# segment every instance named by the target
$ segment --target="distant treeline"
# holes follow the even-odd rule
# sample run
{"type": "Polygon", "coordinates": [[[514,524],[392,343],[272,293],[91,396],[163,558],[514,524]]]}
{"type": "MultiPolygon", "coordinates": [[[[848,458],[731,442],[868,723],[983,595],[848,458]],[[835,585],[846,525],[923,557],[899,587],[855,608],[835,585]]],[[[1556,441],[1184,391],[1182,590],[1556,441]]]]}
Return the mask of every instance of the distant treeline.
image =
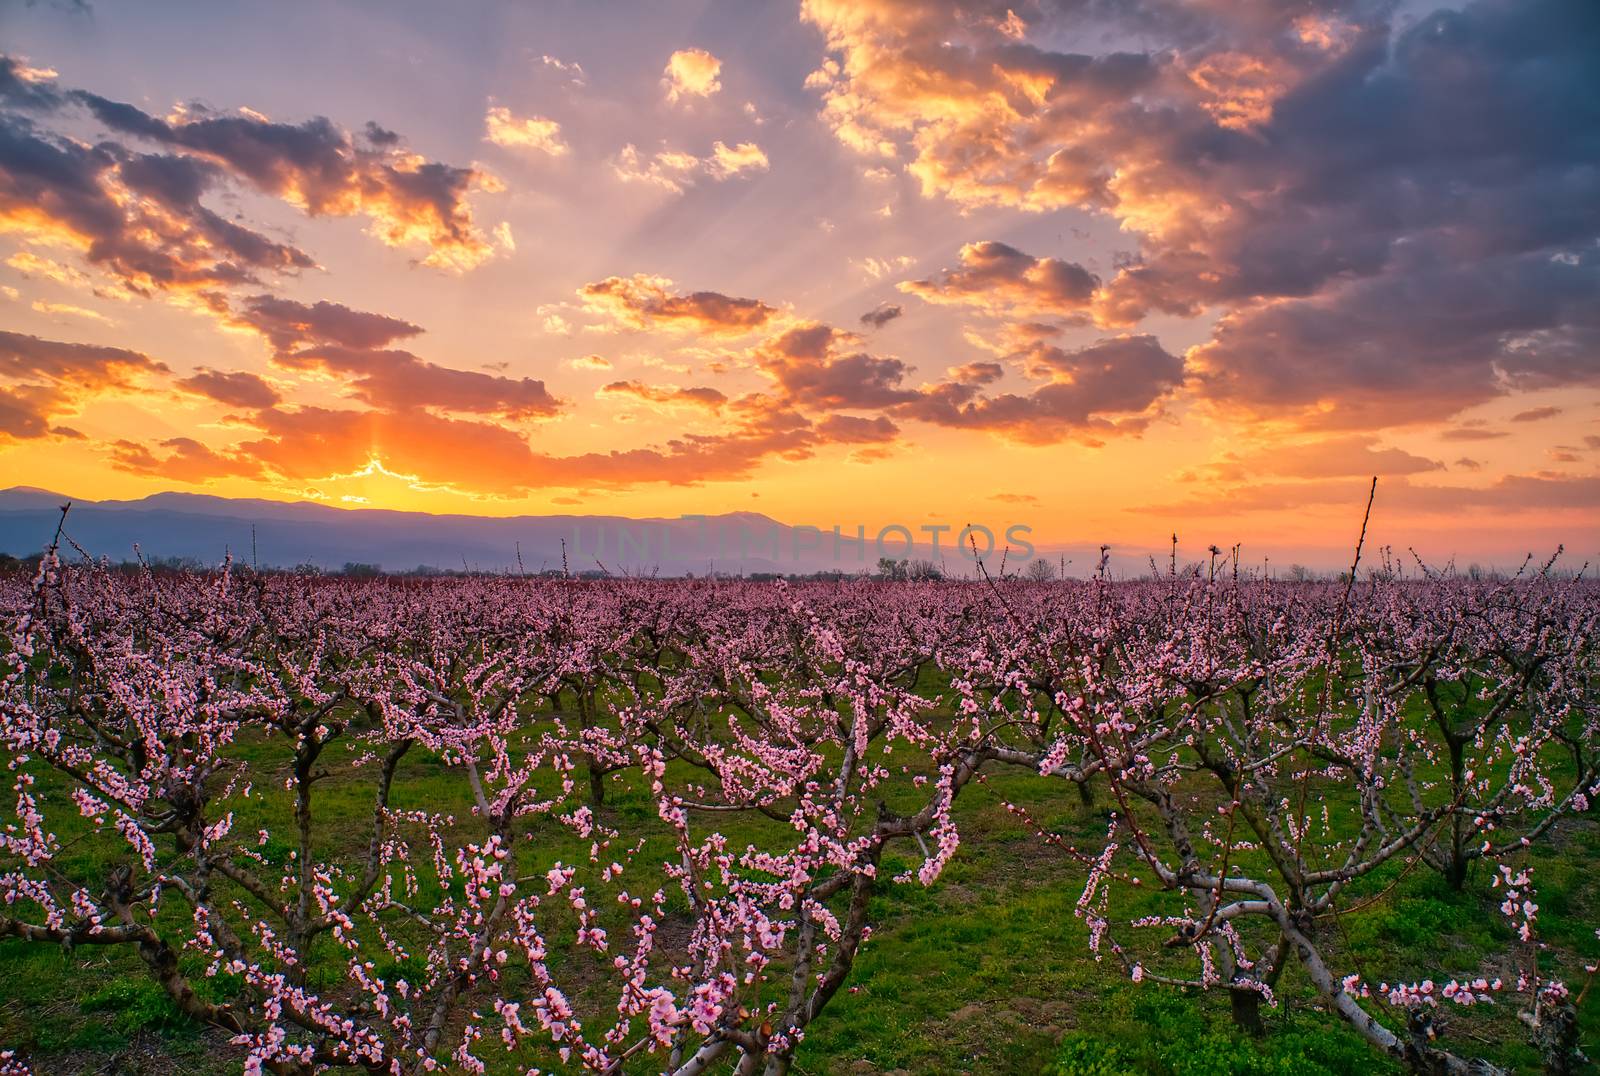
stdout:
{"type": "MultiPolygon", "coordinates": [[[[262,575],[288,574],[350,578],[450,578],[519,575],[531,578],[569,578],[591,580],[619,577],[652,577],[655,572],[634,570],[610,571],[596,567],[564,573],[558,567],[520,573],[517,569],[443,568],[426,564],[407,569],[386,569],[378,564],[352,561],[335,568],[308,563],[291,566],[251,567],[262,575]]],[[[875,570],[823,570],[807,573],[766,571],[685,573],[684,578],[724,578],[763,582],[842,582],[854,579],[900,582],[938,581],[949,577],[942,567],[932,561],[880,558],[875,570]]],[[[1479,581],[1503,581],[1519,575],[1474,563],[1463,568],[1450,564],[1440,569],[1419,567],[1415,572],[1401,572],[1394,564],[1361,569],[1361,579],[1388,580],[1411,576],[1455,577],[1479,581]]],[[[221,565],[187,555],[118,561],[112,565],[114,570],[129,572],[184,573],[214,571],[221,565]]],[[[1349,572],[1315,570],[1296,563],[1283,568],[1254,569],[1248,574],[1286,582],[1345,583],[1349,572]]],[[[1002,579],[1041,583],[1066,578],[1066,563],[1056,564],[1042,556],[1026,561],[1020,570],[1005,570],[1002,579]]],[[[1180,577],[1202,578],[1208,569],[1204,561],[1196,561],[1164,567],[1152,561],[1150,579],[1170,573],[1180,577]]],[[[41,553],[21,557],[0,552],[0,573],[37,570],[41,553]]],[[[1549,567],[1544,570],[1550,578],[1566,579],[1586,575],[1586,568],[1549,567]]]]}

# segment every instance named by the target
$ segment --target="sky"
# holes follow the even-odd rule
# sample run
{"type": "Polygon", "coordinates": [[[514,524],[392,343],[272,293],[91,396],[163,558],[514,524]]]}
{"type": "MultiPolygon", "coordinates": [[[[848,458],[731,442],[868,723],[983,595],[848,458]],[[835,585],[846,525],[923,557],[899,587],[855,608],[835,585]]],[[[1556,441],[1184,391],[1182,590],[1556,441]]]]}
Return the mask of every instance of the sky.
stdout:
{"type": "Polygon", "coordinates": [[[1335,0],[843,0],[484,3],[0,3],[0,485],[29,484],[97,500],[169,490],[480,515],[599,513],[644,517],[746,511],[825,528],[1027,525],[1038,544],[1220,547],[1327,566],[1348,558],[1376,475],[1371,542],[1442,561],[1512,564],[1565,543],[1572,566],[1600,552],[1600,9],[1590,0],[1484,0],[1451,6],[1335,0]]]}

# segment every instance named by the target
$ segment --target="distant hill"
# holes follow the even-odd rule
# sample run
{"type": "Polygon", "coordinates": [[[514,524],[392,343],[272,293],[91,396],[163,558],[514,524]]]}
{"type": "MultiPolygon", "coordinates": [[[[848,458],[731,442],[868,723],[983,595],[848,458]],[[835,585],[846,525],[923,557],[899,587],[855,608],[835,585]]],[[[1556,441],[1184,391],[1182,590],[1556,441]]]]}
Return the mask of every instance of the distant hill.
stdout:
{"type": "MultiPolygon", "coordinates": [[[[41,551],[54,532],[61,504],[72,501],[66,532],[90,553],[117,561],[133,559],[135,544],[146,558],[191,558],[205,564],[218,564],[229,551],[239,561],[273,568],[309,564],[332,570],[351,562],[376,565],[387,571],[427,568],[514,572],[519,566],[528,573],[561,568],[563,539],[571,572],[604,567],[613,573],[703,574],[712,569],[727,573],[777,572],[790,573],[835,569],[852,572],[875,568],[879,553],[931,560],[933,551],[924,543],[905,553],[903,536],[888,538],[881,552],[870,531],[863,548],[855,543],[853,528],[836,547],[832,532],[787,525],[755,512],[701,517],[646,519],[593,515],[522,516],[503,518],[331,507],[308,502],[282,502],[169,492],[130,501],[92,501],[27,486],[0,490],[0,552],[21,556],[41,551]]],[[[952,536],[946,533],[945,565],[955,575],[971,564],[948,549],[952,536]]]]}

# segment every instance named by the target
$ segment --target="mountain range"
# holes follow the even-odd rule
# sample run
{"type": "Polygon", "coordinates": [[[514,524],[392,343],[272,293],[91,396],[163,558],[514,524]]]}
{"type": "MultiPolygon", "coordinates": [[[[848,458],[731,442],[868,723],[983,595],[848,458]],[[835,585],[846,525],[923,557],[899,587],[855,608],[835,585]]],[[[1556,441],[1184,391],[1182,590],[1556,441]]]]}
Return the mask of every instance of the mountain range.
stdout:
{"type": "MultiPolygon", "coordinates": [[[[944,548],[936,552],[926,540],[907,547],[908,527],[888,533],[880,546],[871,530],[857,543],[854,527],[840,532],[785,524],[755,512],[645,520],[599,514],[497,517],[435,514],[166,492],[134,500],[89,500],[20,485],[0,492],[0,552],[22,557],[42,550],[55,532],[62,505],[72,502],[64,530],[84,551],[116,561],[144,558],[178,558],[216,565],[227,555],[264,568],[309,565],[332,570],[352,563],[373,565],[390,572],[418,569],[536,572],[561,569],[565,553],[568,569],[667,575],[768,572],[801,573],[835,569],[851,573],[875,568],[879,555],[942,562],[951,574],[965,574],[971,559],[955,555],[952,533],[942,535],[944,548]]],[[[1073,561],[1092,565],[1097,554],[1081,550],[1073,561]]]]}

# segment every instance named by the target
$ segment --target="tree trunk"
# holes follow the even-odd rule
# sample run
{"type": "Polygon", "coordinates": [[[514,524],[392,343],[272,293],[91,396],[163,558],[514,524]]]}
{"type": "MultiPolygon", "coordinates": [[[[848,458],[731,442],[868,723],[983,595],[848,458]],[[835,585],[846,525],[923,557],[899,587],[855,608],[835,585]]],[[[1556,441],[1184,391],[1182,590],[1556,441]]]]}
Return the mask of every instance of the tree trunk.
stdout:
{"type": "Polygon", "coordinates": [[[1447,741],[1450,757],[1452,788],[1456,806],[1451,818],[1451,843],[1448,866],[1445,875],[1446,881],[1454,891],[1464,890],[1469,864],[1466,845],[1467,836],[1465,816],[1461,808],[1464,802],[1465,790],[1464,741],[1453,734],[1447,734],[1447,741]]]}
{"type": "Polygon", "coordinates": [[[1262,996],[1259,991],[1233,986],[1230,990],[1231,1012],[1235,1027],[1255,1037],[1265,1036],[1266,1029],[1261,1017],[1260,1008],[1262,996]]]}

